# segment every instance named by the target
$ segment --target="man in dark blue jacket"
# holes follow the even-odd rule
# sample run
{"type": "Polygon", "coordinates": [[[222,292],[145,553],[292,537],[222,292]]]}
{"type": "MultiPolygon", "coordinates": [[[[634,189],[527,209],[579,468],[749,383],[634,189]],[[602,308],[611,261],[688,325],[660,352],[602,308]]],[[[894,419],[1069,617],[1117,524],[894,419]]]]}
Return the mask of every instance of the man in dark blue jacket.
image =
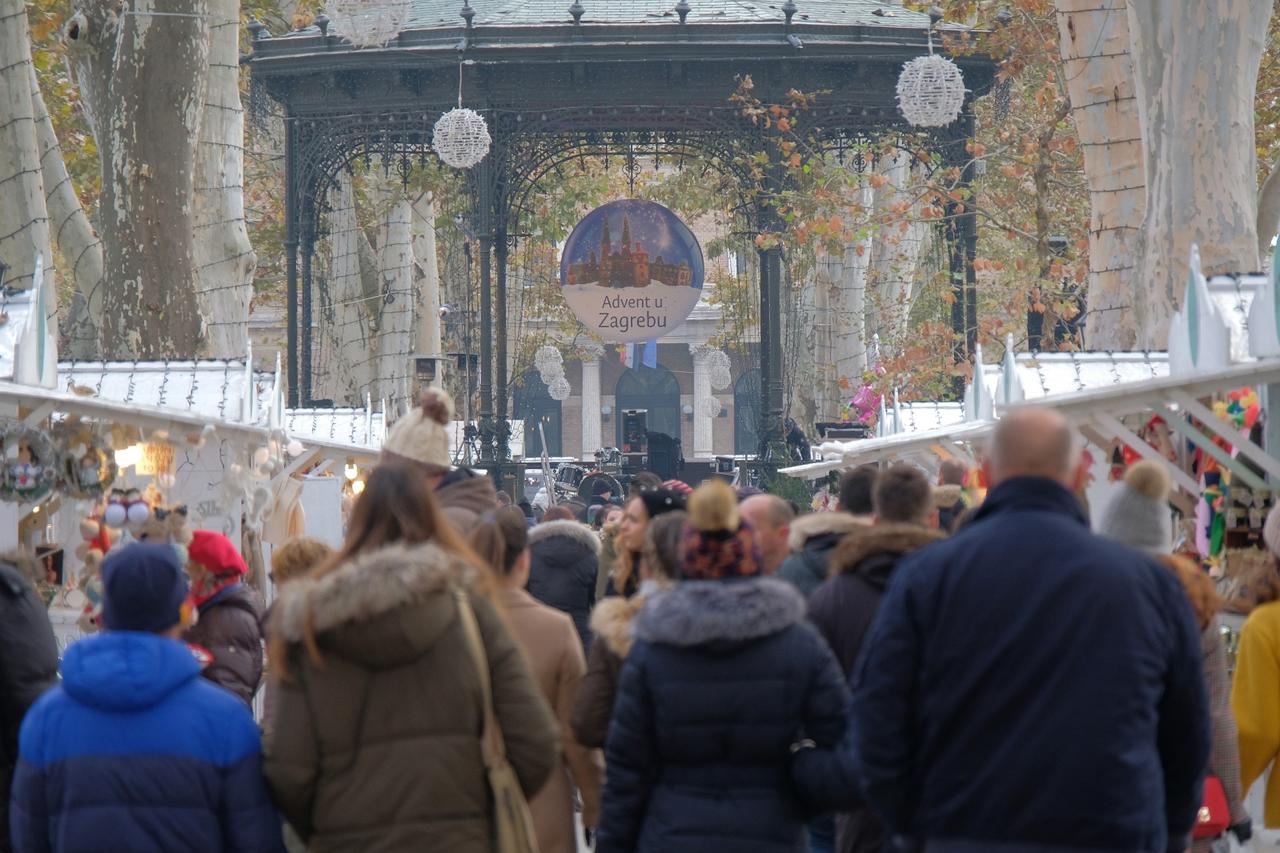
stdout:
{"type": "Polygon", "coordinates": [[[1084,468],[1067,423],[1053,411],[1024,410],[1000,420],[987,472],[993,487],[974,522],[954,538],[906,558],[894,574],[855,677],[853,725],[866,798],[895,835],[911,838],[929,853],[1035,853],[1106,850],[1128,853],[1181,853],[1187,848],[1210,745],[1198,631],[1186,596],[1172,573],[1142,554],[1091,535],[1073,489],[1083,481],[1084,468]]]}
{"type": "Polygon", "coordinates": [[[103,620],[108,632],[75,643],[63,657],[63,684],[49,691],[32,707],[22,724],[10,819],[15,848],[26,853],[74,853],[109,850],[148,851],[282,851],[281,828],[262,777],[259,734],[248,709],[236,696],[200,677],[200,662],[178,638],[182,634],[188,580],[170,545],[138,543],[109,555],[103,566],[104,595],[103,620]]]}

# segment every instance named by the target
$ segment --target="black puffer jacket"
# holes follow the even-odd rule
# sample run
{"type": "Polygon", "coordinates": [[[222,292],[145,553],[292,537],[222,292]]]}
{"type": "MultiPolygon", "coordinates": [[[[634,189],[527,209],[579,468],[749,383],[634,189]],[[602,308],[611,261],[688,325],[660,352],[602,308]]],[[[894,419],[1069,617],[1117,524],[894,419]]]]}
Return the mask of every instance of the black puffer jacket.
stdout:
{"type": "Polygon", "coordinates": [[[589,625],[590,615],[595,599],[600,541],[595,532],[582,523],[568,520],[557,520],[538,524],[530,531],[529,542],[532,560],[528,591],[537,600],[570,616],[586,650],[590,648],[591,636],[589,625]]]}
{"type": "MultiPolygon", "coordinates": [[[[844,539],[832,553],[830,564],[831,577],[815,590],[809,600],[809,616],[832,648],[843,672],[848,676],[861,650],[893,571],[905,555],[943,538],[939,532],[914,525],[883,525],[868,528],[859,535],[844,539]]],[[[879,853],[887,843],[883,825],[867,807],[860,807],[838,816],[836,849],[842,853],[879,853]]]]}
{"type": "Polygon", "coordinates": [[[56,641],[44,606],[29,579],[12,565],[0,563],[0,851],[10,851],[8,811],[12,776],[18,753],[17,742],[20,724],[27,711],[37,698],[57,680],[59,658],[56,641]]]}
{"type": "Polygon", "coordinates": [[[772,578],[686,582],[650,596],[633,622],[636,641],[625,664],[606,745],[607,772],[597,849],[599,853],[729,853],[791,853],[803,849],[803,826],[813,804],[805,793],[817,786],[792,766],[791,746],[802,737],[812,738],[822,752],[832,752],[844,734],[849,699],[847,687],[827,646],[804,618],[804,604],[793,588],[772,578]]]}

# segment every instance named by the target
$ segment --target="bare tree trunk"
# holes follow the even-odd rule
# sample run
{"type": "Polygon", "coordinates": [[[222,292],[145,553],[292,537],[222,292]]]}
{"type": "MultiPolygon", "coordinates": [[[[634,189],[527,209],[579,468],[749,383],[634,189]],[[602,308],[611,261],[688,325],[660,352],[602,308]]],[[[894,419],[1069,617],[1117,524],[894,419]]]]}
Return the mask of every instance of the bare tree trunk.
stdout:
{"type": "Polygon", "coordinates": [[[198,306],[193,239],[193,192],[196,152],[209,51],[207,0],[137,0],[118,18],[112,0],[79,0],[66,29],[71,62],[99,148],[102,165],[101,225],[107,286],[103,295],[101,325],[103,356],[156,358],[198,354],[203,336],[198,306]]]}
{"type": "Polygon", "coordinates": [[[877,304],[873,313],[875,334],[879,335],[882,346],[897,348],[901,336],[905,333],[914,295],[914,283],[920,257],[932,232],[930,225],[921,219],[919,203],[910,208],[896,222],[890,215],[891,205],[900,201],[912,182],[914,173],[909,155],[899,150],[894,155],[882,158],[879,171],[888,180],[875,194],[875,220],[881,224],[874,234],[871,250],[871,269],[868,282],[874,289],[877,304]]]}
{"type": "Polygon", "coordinates": [[[207,355],[223,358],[243,356],[248,341],[248,316],[256,258],[246,230],[243,197],[244,169],[244,118],[239,89],[239,0],[207,0],[210,18],[208,74],[205,78],[199,140],[195,164],[193,220],[194,237],[193,254],[196,268],[199,306],[205,323],[207,355]]]}
{"type": "Polygon", "coordinates": [[[417,315],[417,350],[419,354],[437,356],[441,355],[440,279],[436,245],[435,220],[436,212],[433,195],[429,192],[418,195],[412,202],[413,223],[412,234],[417,315]]]}
{"type": "Polygon", "coordinates": [[[1139,323],[1139,345],[1154,348],[1164,347],[1168,322],[1184,289],[1190,245],[1198,243],[1206,273],[1254,271],[1258,266],[1257,202],[1254,101],[1259,66],[1273,4],[1271,0],[1206,0],[1190,4],[1179,0],[1149,0],[1130,4],[1128,10],[1143,139],[1146,147],[1147,207],[1135,281],[1146,290],[1135,301],[1139,323]]]}
{"type": "Polygon", "coordinates": [[[408,199],[400,195],[389,207],[379,229],[378,252],[378,268],[382,293],[377,341],[377,358],[374,375],[378,395],[394,412],[410,403],[412,368],[414,298],[413,285],[412,209],[408,199]]]}
{"type": "Polygon", "coordinates": [[[1259,192],[1258,201],[1258,249],[1260,257],[1264,257],[1269,253],[1272,241],[1280,230],[1280,160],[1277,160],[1259,192]]]}
{"type": "Polygon", "coordinates": [[[101,241],[84,210],[67,171],[62,152],[40,90],[35,68],[31,65],[31,95],[47,208],[51,221],[52,238],[63,260],[68,263],[75,286],[75,296],[63,319],[64,337],[67,343],[66,353],[76,359],[96,358],[99,352],[96,317],[100,316],[103,285],[103,251],[101,241]]]}
{"type": "Polygon", "coordinates": [[[330,274],[327,287],[321,290],[320,350],[324,361],[316,376],[317,386],[323,389],[320,396],[327,396],[342,404],[360,404],[365,390],[370,391],[373,341],[369,326],[372,315],[365,306],[377,305],[377,296],[365,290],[362,274],[360,244],[366,240],[358,225],[351,177],[343,171],[338,177],[338,187],[333,192],[332,209],[329,215],[329,237],[330,274]]]}
{"type": "MultiPolygon", "coordinates": [[[[30,40],[25,4],[19,0],[0,0],[0,257],[9,265],[3,286],[24,289],[31,288],[37,253],[43,256],[43,268],[47,277],[53,274],[50,236],[35,118],[32,101],[30,40]]],[[[51,317],[56,313],[56,288],[46,287],[46,308],[51,317]]]]}
{"type": "Polygon", "coordinates": [[[812,364],[801,364],[796,374],[802,376],[808,373],[813,376],[815,420],[834,420],[841,395],[834,369],[835,359],[835,338],[838,333],[833,313],[832,298],[840,272],[840,261],[830,252],[818,251],[813,271],[803,282],[798,302],[803,314],[800,326],[804,344],[800,350],[801,359],[810,357],[812,364]]]}
{"type": "Polygon", "coordinates": [[[1128,350],[1138,346],[1139,313],[1144,307],[1135,271],[1137,251],[1146,205],[1146,174],[1130,44],[1129,25],[1126,0],[1057,0],[1061,53],[1074,122],[1081,141],[1091,206],[1088,306],[1088,344],[1093,349],[1128,350]]]}
{"type": "MultiPolygon", "coordinates": [[[[871,238],[869,236],[845,247],[841,260],[834,314],[838,319],[834,340],[835,345],[834,362],[837,377],[847,379],[852,383],[859,383],[867,367],[866,287],[871,255],[871,238]]],[[[874,204],[874,191],[869,183],[863,182],[858,193],[858,201],[863,211],[871,211],[874,204]]]]}

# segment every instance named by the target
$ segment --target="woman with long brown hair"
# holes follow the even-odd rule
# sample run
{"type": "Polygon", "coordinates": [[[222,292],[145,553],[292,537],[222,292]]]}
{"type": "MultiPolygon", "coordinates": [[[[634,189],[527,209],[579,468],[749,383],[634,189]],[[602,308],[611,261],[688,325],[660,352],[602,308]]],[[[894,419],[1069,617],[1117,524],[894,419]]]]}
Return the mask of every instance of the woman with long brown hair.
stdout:
{"type": "Polygon", "coordinates": [[[527,796],[537,792],[557,764],[558,728],[519,650],[491,602],[489,572],[444,517],[421,474],[409,465],[385,464],[374,470],[352,513],[345,545],[333,559],[281,590],[269,630],[280,690],[263,768],[280,810],[314,853],[342,850],[402,850],[486,853],[492,849],[491,800],[481,749],[485,712],[480,679],[467,642],[461,607],[470,607],[479,626],[492,681],[492,701],[509,760],[527,796]]]}
{"type": "Polygon", "coordinates": [[[471,542],[496,574],[495,598],[503,608],[509,627],[526,656],[543,693],[558,718],[564,751],[562,759],[549,781],[530,802],[540,853],[574,853],[577,849],[573,820],[573,787],[581,791],[583,827],[593,831],[597,823],[603,759],[598,751],[588,749],[576,741],[568,725],[572,703],[587,668],[581,644],[572,619],[566,614],[536,600],[525,588],[531,572],[530,534],[522,512],[509,506],[484,517],[471,534],[471,542]]]}
{"type": "Polygon", "coordinates": [[[640,583],[639,563],[642,558],[646,532],[651,521],[664,513],[685,510],[685,496],[671,489],[660,487],[634,492],[626,501],[618,536],[618,554],[610,584],[611,593],[628,597],[635,593],[640,583]]]}

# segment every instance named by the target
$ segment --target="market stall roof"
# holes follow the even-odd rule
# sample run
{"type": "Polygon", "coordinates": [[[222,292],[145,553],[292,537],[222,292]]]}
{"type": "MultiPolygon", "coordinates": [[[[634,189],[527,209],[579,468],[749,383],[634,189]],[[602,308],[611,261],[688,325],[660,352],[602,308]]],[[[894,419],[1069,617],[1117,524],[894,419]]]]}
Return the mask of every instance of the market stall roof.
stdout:
{"type": "Polygon", "coordinates": [[[817,479],[835,471],[843,470],[867,463],[890,459],[901,459],[940,446],[945,450],[948,443],[952,446],[978,440],[988,435],[994,425],[993,421],[959,423],[913,433],[904,433],[856,441],[823,443],[819,448],[822,460],[781,469],[781,473],[803,479],[817,479]]]}
{"type": "MultiPolygon", "coordinates": [[[[1164,352],[1135,351],[1131,352],[1064,352],[1060,353],[1020,352],[1013,357],[1017,376],[1027,400],[1111,386],[1117,384],[1160,378],[1169,375],[1168,354],[1164,352]]],[[[1005,365],[1000,363],[984,365],[984,370],[989,379],[999,380],[1005,365]]]]}
{"type": "Polygon", "coordinates": [[[361,408],[294,408],[285,410],[285,427],[289,436],[305,441],[316,439],[375,449],[380,448],[385,438],[386,430],[384,412],[373,412],[371,407],[361,408]]]}
{"type": "MultiPolygon", "coordinates": [[[[114,402],[149,408],[184,410],[206,417],[243,420],[247,379],[244,359],[202,359],[165,361],[70,361],[59,363],[57,389],[84,397],[95,397],[114,402]]],[[[269,392],[273,379],[272,373],[253,371],[254,391],[260,396],[269,392]]]]}

